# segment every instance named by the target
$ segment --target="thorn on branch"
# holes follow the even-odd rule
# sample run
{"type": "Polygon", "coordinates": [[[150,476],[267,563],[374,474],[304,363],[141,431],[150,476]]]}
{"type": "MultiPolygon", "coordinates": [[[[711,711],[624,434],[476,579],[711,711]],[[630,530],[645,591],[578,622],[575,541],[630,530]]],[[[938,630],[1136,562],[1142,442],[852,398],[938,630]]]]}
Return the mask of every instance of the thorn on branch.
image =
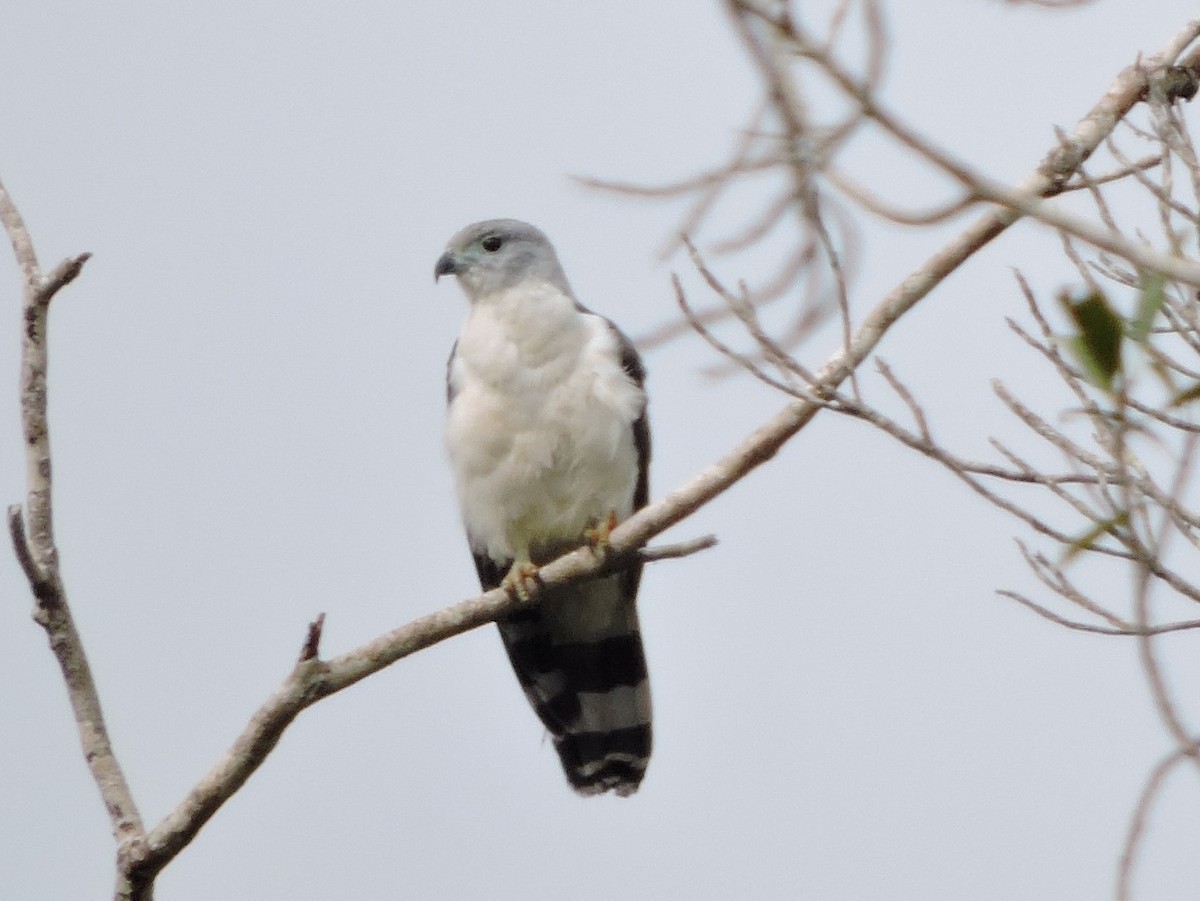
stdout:
{"type": "Polygon", "coordinates": [[[322,611],[315,620],[309,623],[306,639],[301,651],[299,662],[305,662],[311,660],[319,659],[320,646],[326,614],[322,611]]]}

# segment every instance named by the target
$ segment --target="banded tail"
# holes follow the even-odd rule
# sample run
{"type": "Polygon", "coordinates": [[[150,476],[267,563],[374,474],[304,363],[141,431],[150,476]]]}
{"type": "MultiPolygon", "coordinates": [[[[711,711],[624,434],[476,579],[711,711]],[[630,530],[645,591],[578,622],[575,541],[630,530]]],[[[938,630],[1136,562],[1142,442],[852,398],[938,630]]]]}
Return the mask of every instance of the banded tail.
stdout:
{"type": "Polygon", "coordinates": [[[590,795],[612,790],[624,797],[636,792],[648,765],[651,749],[651,708],[645,656],[633,606],[612,606],[615,577],[569,589],[566,597],[546,597],[538,608],[523,611],[498,624],[505,647],[519,681],[536,713],[551,734],[568,782],[578,793],[590,795]]]}
{"type": "Polygon", "coordinates": [[[651,705],[645,656],[627,573],[570,587],[544,596],[537,607],[519,612],[497,623],[510,661],[533,709],[550,733],[568,781],[579,794],[592,795],[611,790],[622,797],[635,793],[645,773],[651,752],[651,705]]]}

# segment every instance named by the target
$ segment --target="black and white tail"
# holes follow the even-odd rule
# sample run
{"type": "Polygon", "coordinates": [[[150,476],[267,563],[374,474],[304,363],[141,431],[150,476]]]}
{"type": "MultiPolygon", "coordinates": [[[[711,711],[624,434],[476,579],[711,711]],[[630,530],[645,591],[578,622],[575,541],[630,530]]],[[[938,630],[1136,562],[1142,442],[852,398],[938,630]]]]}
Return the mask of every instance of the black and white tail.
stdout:
{"type": "Polygon", "coordinates": [[[527,698],[551,735],[569,783],[579,793],[589,795],[610,791],[625,797],[636,791],[646,771],[651,751],[651,706],[645,658],[628,576],[617,575],[546,594],[536,608],[522,611],[498,623],[507,653],[527,698]]]}

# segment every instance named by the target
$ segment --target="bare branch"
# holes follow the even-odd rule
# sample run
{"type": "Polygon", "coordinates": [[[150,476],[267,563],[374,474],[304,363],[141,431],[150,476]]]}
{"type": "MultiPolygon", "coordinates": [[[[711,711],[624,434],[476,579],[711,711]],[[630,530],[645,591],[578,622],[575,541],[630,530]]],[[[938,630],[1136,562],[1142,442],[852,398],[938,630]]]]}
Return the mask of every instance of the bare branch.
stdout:
{"type": "Polygon", "coordinates": [[[8,236],[21,271],[26,290],[36,290],[41,284],[41,274],[33,244],[23,219],[5,188],[0,183],[0,221],[8,236]]]}
{"type": "MultiPolygon", "coordinates": [[[[735,293],[726,287],[709,268],[695,246],[685,237],[684,242],[693,265],[711,290],[723,300],[731,315],[736,317],[762,350],[762,359],[776,367],[790,381],[794,375],[806,386],[813,384],[814,376],[763,331],[757,312],[757,306],[744,285],[740,286],[740,293],[735,293]]],[[[716,348],[741,368],[745,368],[752,372],[760,371],[755,359],[728,349],[705,328],[704,323],[697,321],[690,308],[677,289],[677,298],[690,325],[716,348]]],[[[765,381],[793,396],[804,397],[809,396],[789,386],[783,386],[764,376],[765,381]]]]}
{"type": "MultiPolygon", "coordinates": [[[[1083,189],[1088,189],[1124,179],[1136,174],[1161,165],[1163,158],[1162,154],[1154,154],[1133,162],[1128,162],[1121,168],[1114,171],[1086,179],[1080,178],[1065,183],[1062,188],[1062,194],[1083,189]]],[[[1112,151],[1113,146],[1110,140],[1107,144],[1112,151]]]]}
{"type": "Polygon", "coordinates": [[[1021,272],[1014,273],[1031,314],[1038,326],[1043,340],[1039,342],[1029,335],[1012,319],[1005,320],[1011,329],[1032,348],[1042,355],[1053,365],[1063,381],[1078,400],[1081,408],[1090,415],[1097,413],[1098,409],[1084,388],[1081,375],[1067,363],[1060,352],[1052,329],[1042,312],[1030,287],[1021,272]]]}
{"type": "MultiPolygon", "coordinates": [[[[876,358],[876,368],[909,409],[918,427],[920,439],[927,444],[933,445],[934,443],[925,413],[907,387],[903,384],[884,360],[876,358]]],[[[978,471],[977,468],[963,467],[969,468],[973,471],[978,471]]]]}
{"type": "MultiPolygon", "coordinates": [[[[72,617],[60,573],[52,523],[52,476],[47,411],[47,312],[55,293],[75,278],[90,255],[83,254],[59,264],[48,278],[42,275],[26,225],[4,186],[0,183],[0,216],[20,265],[24,281],[24,325],[21,360],[21,412],[27,459],[27,509],[29,524],[27,533],[19,505],[9,507],[9,528],[18,560],[27,576],[36,601],[34,619],[44,628],[66,684],[85,759],[107,810],[120,864],[139,853],[146,836],[141,818],[108,736],[99,698],[83,646],[72,617]]],[[[117,898],[133,898],[133,888],[119,876],[117,898]]]]}
{"type": "MultiPolygon", "coordinates": [[[[782,220],[791,209],[796,199],[790,187],[768,205],[763,213],[740,232],[722,240],[712,247],[712,252],[716,254],[734,253],[750,247],[764,239],[782,220]]],[[[688,231],[680,231],[681,235],[686,238],[688,231]]]]}
{"type": "Polygon", "coordinates": [[[59,290],[74,281],[80,274],[83,266],[93,255],[89,252],[85,252],[63,261],[47,276],[43,280],[39,289],[39,301],[47,304],[59,290]]]}
{"type": "Polygon", "coordinates": [[[312,624],[305,652],[289,676],[259,709],[222,759],[147,836],[143,855],[134,862],[131,871],[148,882],[186,846],[219,809],[261,765],[289,725],[307,707],[342,690],[408,656],[497,619],[525,605],[536,603],[541,594],[571,584],[622,570],[635,558],[652,561],[682,557],[715,545],[712,535],[660,548],[642,549],[628,521],[612,532],[606,553],[598,554],[584,546],[540,568],[538,581],[527,600],[520,600],[502,587],[420,618],[327,662],[307,653],[313,630],[322,620],[312,624]]]}
{"type": "Polygon", "coordinates": [[[1177,765],[1200,749],[1200,745],[1193,742],[1190,749],[1178,749],[1158,763],[1151,772],[1141,793],[1131,818],[1118,868],[1116,901],[1129,901],[1132,897],[1132,877],[1141,842],[1144,837],[1149,813],[1166,778],[1177,765]]]}
{"type": "MultiPolygon", "coordinates": [[[[1179,750],[1200,769],[1200,751],[1197,747],[1195,738],[1190,735],[1170,691],[1165,674],[1159,661],[1153,634],[1139,635],[1138,642],[1139,655],[1160,718],[1175,741],[1179,750]]],[[[1134,599],[1135,623],[1139,629],[1146,629],[1151,619],[1151,575],[1158,575],[1163,568],[1162,561],[1169,532],[1164,521],[1161,532],[1149,538],[1151,546],[1142,549],[1134,599]]],[[[1188,449],[1178,467],[1170,495],[1178,502],[1187,483],[1199,438],[1194,435],[1188,435],[1188,449]]]]}
{"type": "Polygon", "coordinates": [[[678,277],[673,275],[672,280],[677,302],[687,322],[712,348],[742,369],[749,372],[769,386],[791,396],[798,396],[796,389],[768,374],[752,358],[735,350],[718,338],[693,312],[678,277]]]}
{"type": "Polygon", "coordinates": [[[318,653],[324,614],[311,624],[301,657],[290,675],[257,712],[226,754],[169,815],[149,833],[139,858],[132,862],[131,872],[146,884],[184,848],[217,811],[261,765],[291,722],[307,707],[412,654],[490,622],[525,605],[535,603],[543,592],[624,569],[635,558],[648,562],[684,557],[716,545],[716,538],[710,535],[662,547],[644,548],[625,538],[623,526],[612,532],[607,550],[601,555],[584,546],[539,569],[539,579],[527,600],[521,600],[500,588],[420,618],[336,658],[321,662],[318,653]]]}
{"type": "MultiPolygon", "coordinates": [[[[1132,262],[1140,268],[1200,288],[1200,264],[1154,250],[1048,204],[1043,198],[1055,195],[1131,107],[1144,98],[1147,90],[1169,76],[1169,70],[1182,52],[1200,36],[1200,18],[1189,23],[1162,52],[1141,65],[1128,66],[1105,97],[1080,124],[1065,145],[1054,149],[1037,172],[1013,189],[996,180],[988,178],[918,134],[887,109],[871,93],[869,85],[854,78],[825,49],[808,37],[791,17],[777,18],[746,0],[731,0],[736,15],[752,16],[787,39],[799,55],[816,63],[864,114],[902,144],[959,182],[971,194],[1004,206],[1010,215],[1025,215],[1132,262]]],[[[761,42],[750,36],[756,59],[766,71],[769,83],[783,84],[780,63],[769,55],[761,42]]],[[[1193,66],[1192,57],[1200,58],[1200,48],[1180,64],[1193,66]]],[[[786,120],[788,112],[782,104],[779,110],[786,120]]]]}
{"type": "Polygon", "coordinates": [[[1015,601],[1048,620],[1069,629],[1102,635],[1128,637],[1148,634],[1155,635],[1200,629],[1200,620],[1192,620],[1175,622],[1139,629],[1132,624],[1122,627],[1111,627],[1099,626],[1068,619],[1057,614],[1040,604],[1017,592],[1009,590],[1000,590],[996,593],[1015,601]]]}
{"type": "Polygon", "coordinates": [[[854,182],[832,167],[825,173],[830,181],[844,194],[865,210],[880,217],[899,224],[921,226],[940,224],[965,212],[981,200],[971,194],[965,194],[959,198],[921,211],[907,211],[891,205],[866,188],[854,182]]]}
{"type": "Polygon", "coordinates": [[[688,541],[642,549],[638,555],[644,562],[653,562],[669,559],[682,558],[713,547],[719,542],[715,535],[709,534],[688,541]]]}

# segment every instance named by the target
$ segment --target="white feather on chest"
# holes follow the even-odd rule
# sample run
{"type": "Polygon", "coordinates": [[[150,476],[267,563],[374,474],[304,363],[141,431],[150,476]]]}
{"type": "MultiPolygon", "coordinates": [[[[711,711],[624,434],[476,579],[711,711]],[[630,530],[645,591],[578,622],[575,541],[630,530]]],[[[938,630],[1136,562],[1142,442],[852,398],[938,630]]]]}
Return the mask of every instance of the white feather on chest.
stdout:
{"type": "Polygon", "coordinates": [[[551,285],[537,284],[476,300],[460,334],[449,374],[453,398],[449,407],[446,444],[456,481],[463,520],[474,549],[498,561],[522,558],[540,562],[579,541],[585,529],[615,512],[620,519],[629,516],[639,468],[631,425],[643,412],[646,397],[621,367],[618,339],[602,317],[578,311],[572,299],[551,285]]]}

